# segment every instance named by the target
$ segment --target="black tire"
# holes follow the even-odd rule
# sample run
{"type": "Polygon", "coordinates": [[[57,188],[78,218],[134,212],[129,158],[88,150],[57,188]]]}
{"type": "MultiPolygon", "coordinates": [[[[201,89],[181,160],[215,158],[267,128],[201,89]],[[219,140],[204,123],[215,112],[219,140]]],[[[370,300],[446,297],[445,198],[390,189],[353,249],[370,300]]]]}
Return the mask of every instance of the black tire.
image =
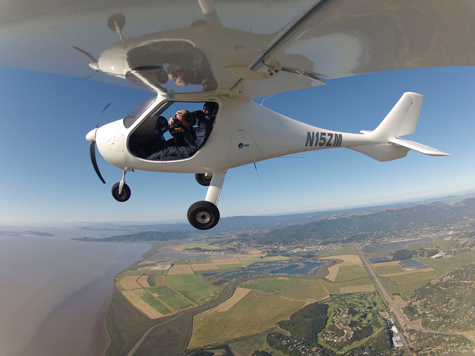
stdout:
{"type": "Polygon", "coordinates": [[[211,175],[207,176],[203,173],[197,173],[196,175],[195,173],[195,178],[198,183],[203,186],[209,186],[211,181],[212,176],[211,175]]]}
{"type": "Polygon", "coordinates": [[[218,223],[220,218],[220,214],[218,209],[215,204],[207,201],[200,201],[191,205],[189,209],[187,214],[188,220],[192,226],[198,229],[203,230],[207,230],[213,228],[218,223]]]}
{"type": "Polygon", "coordinates": [[[119,188],[120,184],[119,182],[114,184],[111,191],[114,198],[116,200],[120,202],[124,202],[128,200],[129,199],[131,195],[131,191],[128,185],[124,183],[121,194],[119,194],[119,188]]]}

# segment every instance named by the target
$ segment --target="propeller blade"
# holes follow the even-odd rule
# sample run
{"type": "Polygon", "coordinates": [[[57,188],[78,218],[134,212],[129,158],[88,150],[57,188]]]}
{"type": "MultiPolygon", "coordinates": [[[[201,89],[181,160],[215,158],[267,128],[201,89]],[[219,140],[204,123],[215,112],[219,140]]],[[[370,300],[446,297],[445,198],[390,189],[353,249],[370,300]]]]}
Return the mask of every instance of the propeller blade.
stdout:
{"type": "Polygon", "coordinates": [[[109,102],[104,108],[100,114],[97,121],[95,128],[97,129],[98,127],[99,121],[101,117],[104,112],[108,107],[110,104],[109,102]]]}
{"type": "Polygon", "coordinates": [[[85,77],[81,77],[84,79],[88,79],[92,77],[97,73],[98,73],[98,70],[95,70],[93,74],[85,77]]]}
{"type": "Polygon", "coordinates": [[[94,62],[96,63],[98,62],[96,58],[95,58],[88,52],[80,48],[79,47],[73,46],[73,48],[82,53],[85,55],[94,62]]]}
{"type": "Polygon", "coordinates": [[[90,146],[90,151],[91,161],[93,165],[95,171],[99,178],[104,184],[106,183],[102,176],[100,172],[96,161],[95,152],[95,141],[93,141],[90,146]]]}

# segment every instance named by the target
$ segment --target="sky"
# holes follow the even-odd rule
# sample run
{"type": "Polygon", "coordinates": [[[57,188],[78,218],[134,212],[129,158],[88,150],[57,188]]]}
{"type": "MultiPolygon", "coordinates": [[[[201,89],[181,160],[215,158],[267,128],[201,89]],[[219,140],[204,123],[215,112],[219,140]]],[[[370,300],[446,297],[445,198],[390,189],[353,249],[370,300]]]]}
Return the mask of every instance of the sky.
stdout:
{"type": "MultiPolygon", "coordinates": [[[[403,70],[363,75],[328,81],[328,85],[260,98],[256,102],[289,117],[321,128],[354,133],[375,128],[407,90],[425,95],[416,133],[405,137],[449,153],[451,157],[431,157],[412,151],[403,159],[381,163],[359,153],[343,148],[305,153],[260,162],[244,166],[228,170],[218,206],[222,216],[279,214],[384,204],[475,192],[474,140],[475,124],[475,67],[450,67],[403,70]]],[[[0,205],[0,225],[44,224],[90,222],[186,222],[186,213],[190,205],[205,198],[206,188],[197,184],[192,174],[137,172],[127,174],[126,180],[132,191],[131,199],[124,203],[115,202],[110,193],[112,185],[120,180],[122,173],[97,155],[98,164],[107,184],[102,184],[94,172],[85,135],[94,127],[99,114],[107,103],[112,103],[101,118],[100,125],[122,118],[150,94],[144,91],[125,88],[92,80],[30,71],[0,68],[0,149],[0,185],[3,189],[0,205]]]]}

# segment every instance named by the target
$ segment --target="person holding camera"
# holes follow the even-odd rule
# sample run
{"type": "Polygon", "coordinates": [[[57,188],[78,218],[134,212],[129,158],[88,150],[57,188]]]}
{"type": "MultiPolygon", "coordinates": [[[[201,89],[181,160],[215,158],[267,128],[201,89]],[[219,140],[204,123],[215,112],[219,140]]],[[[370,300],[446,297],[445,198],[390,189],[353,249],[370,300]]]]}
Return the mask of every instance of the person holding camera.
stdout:
{"type": "Polygon", "coordinates": [[[148,156],[146,159],[151,160],[158,160],[162,161],[175,160],[187,158],[194,154],[198,148],[196,142],[196,138],[193,126],[196,120],[192,114],[186,110],[180,110],[176,112],[175,116],[169,119],[168,124],[168,129],[173,138],[160,143],[158,147],[158,151],[148,156]]]}
{"type": "Polygon", "coordinates": [[[177,111],[174,117],[170,118],[168,122],[169,126],[169,131],[173,137],[162,144],[159,150],[146,158],[150,160],[159,160],[163,161],[174,160],[189,158],[205,144],[211,132],[216,115],[218,107],[217,103],[210,102],[204,104],[203,111],[198,111],[190,112],[186,110],[181,110],[177,111]]]}

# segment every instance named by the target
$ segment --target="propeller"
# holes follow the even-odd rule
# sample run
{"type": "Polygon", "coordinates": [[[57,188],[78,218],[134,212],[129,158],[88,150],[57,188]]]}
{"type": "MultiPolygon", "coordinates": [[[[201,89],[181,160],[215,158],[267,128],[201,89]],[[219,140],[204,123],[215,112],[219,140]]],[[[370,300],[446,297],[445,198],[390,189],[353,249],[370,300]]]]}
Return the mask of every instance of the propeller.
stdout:
{"type": "Polygon", "coordinates": [[[95,151],[96,153],[96,134],[98,127],[99,121],[101,117],[104,112],[108,107],[110,104],[109,102],[104,108],[98,117],[95,129],[91,130],[86,136],[86,138],[90,143],[91,141],[90,149],[90,153],[91,161],[95,171],[99,178],[103,183],[104,184],[106,183],[101,174],[97,164],[95,151]]]}
{"type": "Polygon", "coordinates": [[[90,67],[96,71],[91,75],[86,77],[84,77],[85,79],[90,78],[96,74],[99,70],[98,60],[90,53],[78,47],[74,46],[73,47],[73,48],[87,56],[87,57],[93,62],[89,64],[90,67]]]}

